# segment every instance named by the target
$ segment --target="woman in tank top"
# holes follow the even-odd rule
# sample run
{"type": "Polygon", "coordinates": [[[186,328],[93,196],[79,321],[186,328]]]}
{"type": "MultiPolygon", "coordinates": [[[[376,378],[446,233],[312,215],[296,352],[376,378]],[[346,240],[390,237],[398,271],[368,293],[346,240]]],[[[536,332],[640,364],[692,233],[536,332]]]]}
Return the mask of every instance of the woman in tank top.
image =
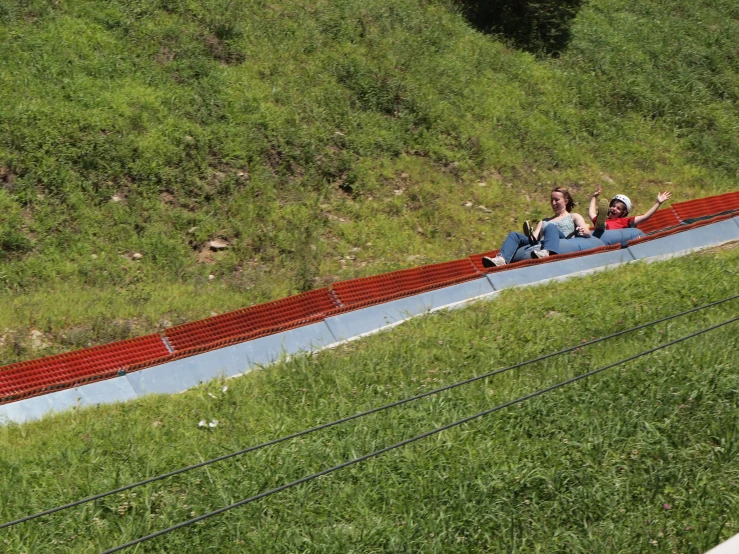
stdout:
{"type": "MultiPolygon", "coordinates": [[[[588,238],[592,236],[584,219],[580,214],[572,213],[575,203],[567,188],[557,187],[551,191],[550,202],[554,215],[541,221],[532,232],[528,222],[524,225],[525,234],[514,232],[510,233],[504,242],[498,255],[494,257],[483,257],[483,266],[490,267],[504,265],[510,262],[519,248],[532,246],[541,240],[541,249],[531,249],[531,258],[540,258],[562,252],[560,241],[575,238],[588,238]]],[[[593,245],[585,244],[588,248],[593,248],[604,244],[600,241],[593,238],[593,245]]],[[[569,248],[564,249],[568,251],[573,251],[569,248]]],[[[577,250],[584,249],[578,246],[577,250]]]]}

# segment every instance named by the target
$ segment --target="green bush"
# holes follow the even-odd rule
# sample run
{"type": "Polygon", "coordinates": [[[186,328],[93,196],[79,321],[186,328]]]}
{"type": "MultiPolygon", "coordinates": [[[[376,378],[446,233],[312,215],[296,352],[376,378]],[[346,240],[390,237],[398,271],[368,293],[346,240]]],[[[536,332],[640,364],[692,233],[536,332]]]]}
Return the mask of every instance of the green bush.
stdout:
{"type": "Polygon", "coordinates": [[[464,13],[471,23],[481,31],[502,35],[518,47],[534,53],[559,54],[567,45],[571,38],[571,23],[582,4],[582,0],[459,0],[464,13]]]}

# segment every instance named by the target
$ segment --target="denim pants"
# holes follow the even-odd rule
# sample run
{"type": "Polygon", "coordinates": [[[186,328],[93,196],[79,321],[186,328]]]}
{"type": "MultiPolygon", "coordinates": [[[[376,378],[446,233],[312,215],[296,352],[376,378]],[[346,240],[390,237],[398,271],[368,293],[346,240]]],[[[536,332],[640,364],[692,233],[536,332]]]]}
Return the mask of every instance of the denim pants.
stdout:
{"type": "Polygon", "coordinates": [[[549,224],[540,232],[541,243],[532,244],[526,236],[521,233],[512,232],[508,235],[501,248],[499,254],[509,263],[531,258],[531,252],[536,249],[544,249],[553,254],[565,254],[595,248],[606,245],[603,241],[595,237],[586,238],[582,237],[567,238],[555,225],[549,224]]]}
{"type": "Polygon", "coordinates": [[[518,249],[523,247],[532,246],[533,244],[526,235],[518,232],[511,232],[504,241],[501,247],[498,255],[504,258],[505,262],[509,263],[518,249]]]}
{"type": "Polygon", "coordinates": [[[624,245],[630,240],[640,237],[645,236],[644,232],[636,228],[626,228],[624,229],[593,231],[593,236],[600,239],[607,245],[620,244],[624,245]]]}
{"type": "MultiPolygon", "coordinates": [[[[533,246],[537,243],[531,242],[527,236],[521,233],[511,231],[505,240],[498,255],[504,258],[506,263],[510,263],[519,248],[525,248],[533,246]]],[[[566,237],[555,225],[551,224],[543,228],[540,234],[541,244],[541,248],[549,251],[552,253],[559,253],[559,247],[560,239],[565,239],[566,237]]]]}

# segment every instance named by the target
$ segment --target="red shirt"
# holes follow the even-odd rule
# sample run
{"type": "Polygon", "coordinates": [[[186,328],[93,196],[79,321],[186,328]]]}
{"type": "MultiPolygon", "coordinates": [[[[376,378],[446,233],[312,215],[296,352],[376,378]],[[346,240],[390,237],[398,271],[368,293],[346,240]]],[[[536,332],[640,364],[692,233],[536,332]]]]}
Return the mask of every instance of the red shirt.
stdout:
{"type": "Polygon", "coordinates": [[[629,228],[636,228],[635,217],[623,217],[621,218],[607,218],[605,222],[605,226],[607,230],[611,230],[629,228]]]}
{"type": "MultiPolygon", "coordinates": [[[[635,217],[623,217],[621,218],[607,218],[605,222],[605,226],[606,230],[612,230],[628,228],[636,228],[635,217]]],[[[592,221],[595,223],[595,220],[592,221]]]]}

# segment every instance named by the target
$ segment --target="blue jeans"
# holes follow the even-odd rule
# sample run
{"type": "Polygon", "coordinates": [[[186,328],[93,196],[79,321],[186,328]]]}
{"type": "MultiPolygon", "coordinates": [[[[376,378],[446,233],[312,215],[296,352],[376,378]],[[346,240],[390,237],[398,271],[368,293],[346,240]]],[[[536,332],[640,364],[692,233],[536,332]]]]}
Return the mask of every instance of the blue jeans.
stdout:
{"type": "Polygon", "coordinates": [[[598,238],[603,241],[606,245],[621,244],[623,245],[630,240],[640,237],[645,236],[644,232],[636,228],[626,228],[624,229],[620,229],[600,231],[594,231],[593,236],[598,238]]]}
{"type": "Polygon", "coordinates": [[[511,232],[504,241],[501,247],[498,255],[504,258],[506,263],[510,263],[512,258],[519,249],[531,246],[533,246],[533,244],[526,235],[518,232],[511,232]]]}
{"type": "Polygon", "coordinates": [[[595,237],[585,238],[581,237],[567,238],[555,225],[549,224],[540,232],[541,244],[532,245],[527,237],[520,233],[511,232],[504,242],[499,253],[508,263],[532,258],[531,252],[536,249],[544,249],[553,254],[564,254],[596,248],[605,245],[603,241],[595,237]]]}
{"type": "MultiPolygon", "coordinates": [[[[507,264],[516,256],[519,249],[528,250],[529,258],[532,248],[536,243],[530,241],[526,235],[516,232],[511,232],[505,240],[498,255],[503,257],[507,264]]],[[[541,245],[541,249],[549,250],[552,253],[559,253],[560,243],[560,239],[564,240],[566,237],[555,225],[551,224],[545,227],[540,233],[541,245]]]]}
{"type": "MultiPolygon", "coordinates": [[[[593,237],[587,238],[577,237],[560,240],[556,250],[551,250],[542,244],[542,249],[550,250],[551,253],[564,254],[587,250],[604,246],[604,244],[600,239],[593,237]]],[[[522,248],[517,251],[512,260],[514,262],[526,259],[531,259],[531,251],[538,248],[538,245],[533,247],[522,248]]]]}

